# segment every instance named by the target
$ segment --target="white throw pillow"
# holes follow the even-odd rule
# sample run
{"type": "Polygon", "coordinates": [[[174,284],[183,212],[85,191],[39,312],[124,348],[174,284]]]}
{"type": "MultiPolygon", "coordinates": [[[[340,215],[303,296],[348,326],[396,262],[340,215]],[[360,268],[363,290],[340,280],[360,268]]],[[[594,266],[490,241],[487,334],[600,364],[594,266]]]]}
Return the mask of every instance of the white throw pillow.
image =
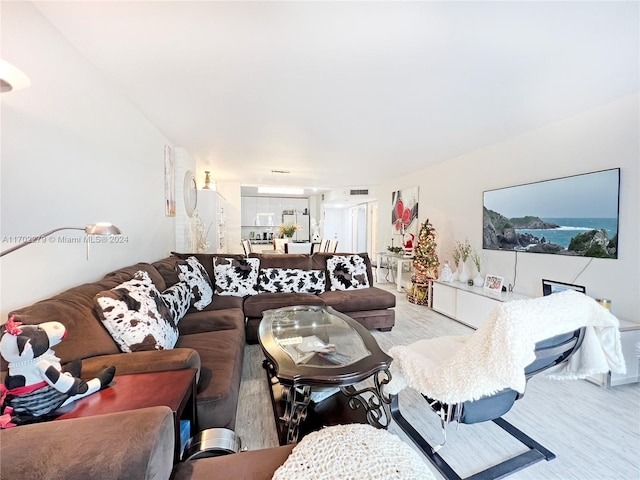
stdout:
{"type": "Polygon", "coordinates": [[[123,283],[113,289],[98,293],[95,298],[97,306],[96,310],[107,330],[123,352],[170,349],[174,347],[178,337],[178,329],[172,315],[146,271],[141,271],[136,272],[133,279],[123,283]]]}
{"type": "Polygon", "coordinates": [[[265,292],[279,293],[283,292],[288,293],[304,293],[319,294],[325,292],[325,272],[322,270],[311,270],[278,268],[262,268],[260,272],[258,283],[258,291],[265,292]]]}
{"type": "Polygon", "coordinates": [[[367,270],[365,261],[360,255],[349,255],[345,256],[339,255],[335,255],[327,259],[327,270],[329,275],[331,291],[343,290],[352,290],[370,287],[367,274],[367,270]]]}
{"type": "Polygon", "coordinates": [[[191,256],[186,259],[186,264],[177,264],[178,276],[181,281],[186,283],[191,290],[193,295],[193,306],[198,310],[202,310],[212,302],[213,289],[208,275],[205,269],[197,259],[196,257],[191,256]]]}
{"type": "Polygon", "coordinates": [[[248,258],[239,260],[231,258],[215,257],[213,261],[215,281],[215,294],[223,296],[238,296],[243,297],[247,295],[254,295],[258,293],[256,289],[258,280],[259,268],[259,259],[255,258],[248,258]]]}

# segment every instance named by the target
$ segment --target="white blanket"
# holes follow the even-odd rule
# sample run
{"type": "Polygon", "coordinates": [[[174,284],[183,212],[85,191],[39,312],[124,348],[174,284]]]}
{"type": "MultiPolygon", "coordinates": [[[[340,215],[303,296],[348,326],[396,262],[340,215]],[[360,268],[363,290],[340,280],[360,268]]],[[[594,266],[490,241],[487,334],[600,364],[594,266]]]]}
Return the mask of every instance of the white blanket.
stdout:
{"type": "Polygon", "coordinates": [[[620,342],[617,318],[587,295],[568,290],[563,292],[539,298],[506,302],[497,307],[473,335],[442,337],[418,341],[408,346],[394,346],[388,352],[394,359],[391,366],[392,380],[387,387],[388,392],[394,394],[408,386],[431,398],[447,403],[456,403],[475,400],[507,388],[523,393],[526,382],[524,370],[535,358],[535,343],[560,334],[573,331],[583,326],[587,327],[583,344],[570,360],[554,371],[551,376],[557,379],[575,379],[610,371],[622,373],[626,370],[620,342]]]}

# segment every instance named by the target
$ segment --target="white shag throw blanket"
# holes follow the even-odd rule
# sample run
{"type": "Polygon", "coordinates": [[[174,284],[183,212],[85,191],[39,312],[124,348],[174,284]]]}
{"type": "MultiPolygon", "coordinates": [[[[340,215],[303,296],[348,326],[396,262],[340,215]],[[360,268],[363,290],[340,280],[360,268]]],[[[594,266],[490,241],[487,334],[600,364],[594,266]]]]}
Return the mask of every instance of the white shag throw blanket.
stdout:
{"type": "Polygon", "coordinates": [[[380,430],[366,424],[328,426],[320,431],[308,433],[294,449],[282,466],[277,469],[271,480],[431,480],[435,480],[433,473],[418,454],[397,436],[384,430],[380,430]]]}
{"type": "Polygon", "coordinates": [[[391,366],[392,380],[387,386],[386,391],[394,395],[408,385],[426,396],[448,404],[475,400],[508,388],[524,393],[526,381],[523,369],[535,359],[535,343],[586,326],[586,333],[581,347],[567,362],[548,374],[553,379],[577,379],[610,371],[622,373],[626,370],[620,342],[617,318],[590,297],[572,290],[562,292],[539,298],[506,302],[497,307],[473,334],[462,336],[448,336],[418,341],[408,346],[394,346],[388,352],[394,359],[391,366]]]}

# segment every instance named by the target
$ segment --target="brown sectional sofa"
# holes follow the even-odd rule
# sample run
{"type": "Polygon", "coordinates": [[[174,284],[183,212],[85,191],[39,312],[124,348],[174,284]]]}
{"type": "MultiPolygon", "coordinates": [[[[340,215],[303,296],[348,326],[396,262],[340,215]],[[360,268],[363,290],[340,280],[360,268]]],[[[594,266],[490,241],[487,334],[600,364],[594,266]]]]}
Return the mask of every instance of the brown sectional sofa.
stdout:
{"type": "MultiPolygon", "coordinates": [[[[332,292],[328,289],[320,294],[296,293],[261,293],[244,298],[214,295],[212,302],[201,311],[191,308],[178,324],[179,337],[174,349],[122,353],[101,322],[95,310],[95,294],[111,289],[131,279],[138,270],[146,271],[160,293],[179,281],[175,266],[192,254],[173,253],[170,257],[151,263],[140,263],[111,272],[99,281],[78,286],[14,312],[24,324],[35,324],[47,321],[58,321],[65,325],[68,337],[54,349],[63,364],[75,359],[82,359],[82,377],[93,377],[103,365],[116,365],[116,375],[190,368],[198,369],[197,400],[198,430],[217,427],[234,429],[245,342],[257,343],[257,330],[264,310],[294,305],[328,305],[353,317],[369,328],[390,329],[394,323],[395,295],[371,286],[360,290],[332,292]]],[[[131,458],[131,466],[118,464],[105,470],[106,474],[92,473],[92,478],[167,478],[165,456],[157,452],[172,451],[173,437],[166,439],[166,412],[156,413],[156,418],[141,410],[122,414],[128,426],[117,438],[95,439],[97,431],[102,438],[101,416],[22,426],[2,431],[0,442],[1,473],[11,472],[8,478],[35,478],[25,472],[22,476],[22,459],[12,456],[27,444],[32,430],[42,456],[56,449],[54,432],[71,429],[74,436],[92,438],[97,442],[104,441],[105,451],[127,449],[131,458]],[[154,422],[158,423],[148,438],[123,439],[128,429],[154,422]],[[128,468],[141,474],[130,476],[114,473],[128,468]],[[167,451],[166,441],[172,444],[167,451]]],[[[326,269],[326,260],[333,254],[318,253],[311,255],[257,255],[263,268],[326,269]]],[[[194,254],[213,281],[213,257],[245,258],[239,255],[215,254],[194,254]]],[[[77,463],[94,456],[92,446],[77,441],[74,458],[66,457],[65,462],[77,463]]],[[[180,464],[174,473],[180,478],[202,478],[197,472],[205,472],[201,463],[199,467],[180,464]],[[190,469],[196,472],[189,476],[190,469]]],[[[53,474],[38,478],[88,478],[80,474],[53,474]]],[[[58,459],[42,460],[42,469],[58,468],[58,459]]],[[[373,286],[372,266],[366,254],[361,254],[366,263],[369,282],[373,286]]],[[[8,367],[3,359],[0,368],[3,380],[8,367]]],[[[278,463],[271,460],[269,468],[277,468],[278,463]]],[[[87,472],[89,467],[82,467],[77,472],[87,472]]],[[[118,455],[112,452],[107,454],[119,460],[118,455]]],[[[205,478],[232,478],[218,475],[205,478]]],[[[70,472],[66,466],[61,472],[70,472]]]]}
{"type": "MultiPolygon", "coordinates": [[[[370,259],[366,253],[360,253],[366,264],[368,281],[371,287],[362,289],[342,291],[331,291],[329,281],[327,277],[325,291],[318,295],[303,293],[262,293],[246,298],[244,304],[244,311],[247,318],[246,325],[246,337],[248,343],[258,343],[257,333],[262,314],[266,310],[295,305],[311,305],[330,306],[339,311],[347,314],[369,329],[391,330],[395,323],[395,295],[375,287],[370,259]]],[[[259,258],[261,268],[294,268],[306,270],[327,270],[327,259],[335,255],[352,255],[344,253],[326,253],[322,252],[311,255],[301,254],[250,254],[249,258],[259,258]]]]}

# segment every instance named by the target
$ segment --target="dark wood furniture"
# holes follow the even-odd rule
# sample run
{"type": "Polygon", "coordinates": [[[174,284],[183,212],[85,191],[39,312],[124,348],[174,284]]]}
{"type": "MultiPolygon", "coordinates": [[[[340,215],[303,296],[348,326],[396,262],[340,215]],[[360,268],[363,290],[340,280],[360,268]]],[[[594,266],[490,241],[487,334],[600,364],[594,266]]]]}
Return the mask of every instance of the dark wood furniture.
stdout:
{"type": "Polygon", "coordinates": [[[384,395],[382,388],[390,379],[389,367],[392,359],[382,351],[369,331],[356,321],[330,307],[310,306],[293,306],[265,312],[259,330],[259,340],[266,357],[264,364],[271,387],[271,395],[280,445],[296,442],[307,433],[323,426],[344,423],[368,423],[379,428],[387,428],[391,419],[389,410],[390,398],[384,395]],[[327,344],[334,345],[337,357],[326,353],[303,353],[316,345],[320,349],[327,344]],[[340,393],[336,393],[323,400],[316,396],[329,389],[339,389],[340,393]],[[371,378],[367,386],[356,388],[355,384],[371,378]]]}
{"type": "Polygon", "coordinates": [[[192,435],[197,424],[196,412],[194,399],[196,390],[196,369],[183,369],[178,370],[125,375],[116,375],[109,387],[77,401],[64,408],[67,410],[55,419],[60,420],[133,410],[156,406],[167,406],[173,410],[175,427],[175,460],[179,461],[181,448],[180,437],[180,419],[184,417],[190,421],[192,435]]]}

